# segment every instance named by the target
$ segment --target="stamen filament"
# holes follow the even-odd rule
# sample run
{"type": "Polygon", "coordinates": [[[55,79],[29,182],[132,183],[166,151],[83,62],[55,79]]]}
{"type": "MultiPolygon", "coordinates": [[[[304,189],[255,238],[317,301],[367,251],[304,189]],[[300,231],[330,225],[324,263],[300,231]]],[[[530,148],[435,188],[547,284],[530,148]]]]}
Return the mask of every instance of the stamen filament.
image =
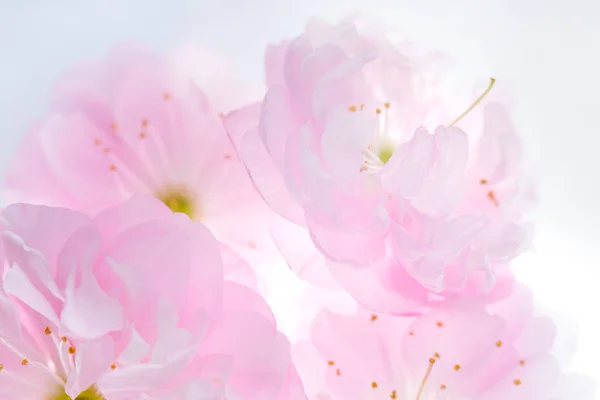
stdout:
{"type": "MultiPolygon", "coordinates": [[[[138,159],[141,163],[151,182],[149,186],[154,189],[160,185],[158,184],[162,181],[161,176],[161,171],[166,171],[164,160],[160,160],[151,157],[148,146],[153,144],[156,148],[156,141],[152,138],[157,134],[150,125],[148,132],[148,137],[139,143],[138,154],[138,159]]],[[[161,154],[157,158],[163,158],[161,154]]]]}
{"type": "MultiPolygon", "coordinates": [[[[25,354],[21,353],[17,348],[13,346],[3,338],[0,337],[0,342],[2,343],[10,350],[16,355],[23,360],[21,364],[24,367],[34,367],[32,366],[38,367],[48,374],[59,383],[62,384],[64,383],[48,366],[36,360],[31,360],[27,358],[25,354]]],[[[3,374],[7,372],[3,371],[3,374]]]]}
{"type": "Polygon", "coordinates": [[[375,154],[372,150],[368,149],[363,151],[363,154],[367,160],[366,161],[371,164],[374,164],[378,166],[383,166],[383,162],[380,160],[379,156],[375,154]]]}
{"type": "Polygon", "coordinates": [[[69,353],[68,348],[71,346],[68,343],[61,341],[59,345],[59,350],[61,361],[62,364],[66,371],[70,371],[75,368],[74,355],[69,353]]]}
{"type": "Polygon", "coordinates": [[[448,124],[448,127],[452,127],[456,124],[463,118],[478,105],[479,105],[484,98],[490,93],[495,83],[495,78],[490,78],[490,83],[486,90],[478,97],[472,105],[459,116],[454,120],[452,122],[448,124]]]}
{"type": "MultiPolygon", "coordinates": [[[[154,174],[160,179],[160,171],[165,171],[172,170],[173,167],[171,161],[168,149],[162,137],[156,129],[150,124],[148,130],[149,137],[144,141],[146,146],[154,145],[153,146],[159,159],[154,159],[150,166],[153,170],[154,174]]],[[[150,148],[142,147],[142,151],[147,152],[150,148]]],[[[149,157],[147,153],[145,157],[149,157]]]]}
{"type": "Polygon", "coordinates": [[[70,369],[70,365],[66,361],[64,353],[62,346],[62,342],[54,332],[51,332],[49,335],[50,338],[55,347],[58,358],[57,360],[53,362],[53,365],[56,370],[55,373],[60,376],[67,376],[70,369]]]}
{"type": "Polygon", "coordinates": [[[434,365],[436,361],[433,357],[429,359],[429,364],[425,375],[423,379],[419,390],[417,395],[416,400],[420,400],[422,394],[427,381],[432,371],[434,365]]]}
{"type": "Polygon", "coordinates": [[[107,153],[107,158],[115,167],[115,169],[110,171],[119,191],[122,195],[128,197],[137,191],[148,187],[129,167],[117,157],[111,153],[107,153]]]}
{"type": "MultiPolygon", "coordinates": [[[[5,383],[10,383],[10,381],[14,382],[18,384],[23,385],[30,387],[34,387],[42,391],[46,389],[38,380],[33,379],[29,379],[21,374],[8,370],[2,371],[3,379],[5,383]]],[[[60,381],[60,385],[64,385],[64,382],[60,381]]]]}

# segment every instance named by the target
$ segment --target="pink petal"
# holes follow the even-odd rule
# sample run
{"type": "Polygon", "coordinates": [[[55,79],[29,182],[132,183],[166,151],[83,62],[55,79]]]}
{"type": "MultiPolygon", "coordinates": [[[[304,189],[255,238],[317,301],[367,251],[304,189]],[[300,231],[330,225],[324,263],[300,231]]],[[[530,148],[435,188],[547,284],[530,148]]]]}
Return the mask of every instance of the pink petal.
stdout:
{"type": "Polygon", "coordinates": [[[528,360],[524,366],[518,366],[504,377],[491,389],[482,396],[482,400],[503,400],[508,398],[518,400],[528,400],[536,398],[548,398],[553,395],[550,392],[550,383],[556,380],[560,375],[559,367],[554,359],[551,356],[547,355],[532,360],[528,360]]]}
{"type": "Polygon", "coordinates": [[[292,347],[292,356],[296,367],[301,377],[305,389],[310,398],[315,395],[327,392],[327,384],[325,380],[327,366],[327,362],[320,355],[315,347],[309,340],[299,342],[292,347]]]}
{"type": "Polygon", "coordinates": [[[278,88],[272,88],[267,93],[263,101],[259,130],[259,135],[267,152],[272,158],[275,165],[281,170],[284,164],[283,156],[286,144],[286,136],[280,133],[285,132],[298,131],[300,124],[291,113],[289,95],[284,89],[278,88]]]}
{"type": "Polygon", "coordinates": [[[390,368],[390,361],[388,357],[392,356],[387,350],[384,344],[380,342],[372,326],[365,324],[357,323],[356,318],[336,315],[324,310],[314,321],[311,335],[314,344],[327,368],[326,374],[329,390],[336,398],[353,399],[361,399],[370,398],[373,392],[371,384],[375,380],[382,388],[382,393],[391,393],[386,390],[394,380],[393,372],[390,368]]]}
{"type": "Polygon", "coordinates": [[[366,308],[379,312],[403,314],[413,312],[421,308],[421,304],[426,303],[426,291],[409,275],[405,271],[403,267],[399,266],[392,271],[386,271],[391,261],[385,261],[380,264],[373,264],[367,268],[359,268],[329,261],[327,264],[333,276],[356,301],[366,308]]]}
{"type": "Polygon", "coordinates": [[[299,38],[289,44],[284,67],[284,73],[289,90],[292,95],[296,113],[296,117],[301,121],[306,121],[310,119],[311,103],[313,99],[313,92],[320,81],[322,76],[344,62],[347,58],[341,48],[331,45],[327,45],[317,48],[313,48],[311,44],[303,38],[299,38]]]}
{"type": "Polygon", "coordinates": [[[179,320],[178,311],[176,305],[163,298],[159,298],[157,314],[156,320],[158,327],[158,334],[157,339],[154,343],[151,356],[149,362],[157,364],[165,364],[171,361],[174,355],[178,354],[181,350],[191,346],[199,340],[199,338],[194,337],[190,331],[178,327],[179,320]]]}
{"type": "Polygon", "coordinates": [[[39,313],[45,318],[56,326],[59,325],[58,317],[52,305],[44,295],[40,293],[27,277],[21,268],[16,264],[6,270],[3,283],[3,288],[6,293],[14,296],[35,311],[39,313]]]}
{"type": "Polygon", "coordinates": [[[52,272],[58,255],[62,250],[66,240],[82,227],[91,225],[91,220],[83,214],[71,210],[26,204],[15,204],[7,207],[2,213],[6,228],[22,238],[28,246],[35,249],[44,255],[52,272]]]}
{"type": "Polygon", "coordinates": [[[92,339],[99,338],[111,332],[120,330],[125,328],[125,310],[120,302],[106,294],[100,287],[90,270],[87,274],[83,272],[80,285],[76,288],[74,286],[74,274],[71,275],[70,282],[67,282],[66,299],[65,305],[61,315],[61,320],[67,330],[79,338],[92,339]],[[89,315],[94,315],[94,324],[89,323],[89,315]]]}
{"type": "MultiPolygon", "coordinates": [[[[319,49],[311,56],[310,61],[323,59],[318,62],[327,62],[337,64],[321,76],[312,95],[312,109],[314,117],[320,126],[326,126],[330,114],[340,107],[347,112],[347,108],[352,105],[375,102],[372,98],[372,89],[361,78],[361,73],[364,68],[377,57],[377,49],[370,47],[363,49],[353,57],[349,58],[340,53],[339,49],[334,46],[326,45],[319,49]]],[[[368,138],[376,132],[375,115],[370,114],[368,119],[371,123],[370,130],[362,130],[363,138],[368,138]]]]}
{"type": "Polygon", "coordinates": [[[77,353],[75,361],[75,368],[67,378],[65,389],[66,394],[75,399],[82,392],[86,390],[100,379],[101,376],[110,371],[110,365],[114,362],[115,356],[114,343],[111,337],[106,336],[93,341],[87,341],[77,349],[77,353]]]}
{"type": "Polygon", "coordinates": [[[100,391],[106,395],[119,394],[141,393],[168,385],[179,376],[183,373],[191,361],[198,344],[193,344],[195,345],[178,353],[173,356],[168,364],[135,364],[127,367],[119,368],[103,376],[97,383],[100,391]]]}
{"type": "Polygon", "coordinates": [[[475,215],[464,215],[445,221],[436,232],[433,238],[433,247],[441,257],[450,258],[457,256],[463,249],[469,245],[474,238],[486,228],[489,222],[486,217],[475,215]]]}
{"type": "Polygon", "coordinates": [[[130,340],[127,346],[120,354],[118,360],[121,363],[126,364],[134,364],[139,362],[147,356],[150,350],[150,346],[144,340],[140,335],[135,328],[132,328],[130,340]]]}
{"type": "Polygon", "coordinates": [[[281,386],[280,390],[273,400],[306,400],[307,398],[303,386],[302,382],[294,366],[290,366],[285,380],[281,386]]]}
{"type": "Polygon", "coordinates": [[[485,128],[479,144],[479,150],[478,167],[480,171],[490,183],[494,183],[510,174],[514,173],[516,167],[520,161],[521,157],[521,144],[515,133],[514,129],[506,111],[503,106],[497,103],[490,103],[484,108],[485,128]]]}
{"type": "Polygon", "coordinates": [[[58,177],[54,175],[46,158],[45,148],[40,140],[40,133],[44,125],[44,121],[33,126],[30,133],[24,139],[13,158],[5,178],[5,197],[9,204],[24,201],[38,204],[55,205],[70,205],[75,202],[58,177]]]}
{"type": "MultiPolygon", "coordinates": [[[[140,224],[125,231],[115,237],[107,249],[107,254],[116,273],[125,281],[133,299],[143,299],[160,294],[181,308],[182,313],[192,315],[201,308],[215,313],[220,307],[223,281],[223,268],[217,242],[207,229],[200,224],[193,223],[185,216],[173,215],[165,220],[155,220],[140,224]],[[142,282],[138,279],[140,272],[148,279],[142,282]],[[171,269],[165,269],[164,265],[170,265],[171,269]],[[190,289],[183,292],[184,287],[190,289]]],[[[144,309],[140,309],[139,318],[143,318],[144,309]]],[[[142,326],[138,326],[140,333],[144,335],[142,326]]]]}
{"type": "Polygon", "coordinates": [[[330,230],[309,220],[309,229],[315,245],[328,257],[336,261],[347,262],[358,265],[383,259],[385,255],[385,237],[383,234],[378,236],[360,232],[343,232],[330,230]]]}
{"type": "Polygon", "coordinates": [[[298,223],[302,223],[303,219],[303,213],[299,206],[291,196],[288,190],[281,174],[277,166],[271,159],[259,136],[259,131],[255,128],[249,128],[246,130],[239,126],[233,127],[234,122],[228,117],[226,121],[229,127],[228,131],[234,137],[234,141],[238,142],[238,152],[251,179],[253,184],[258,191],[265,202],[276,212],[293,222],[298,223]]]}
{"type": "Polygon", "coordinates": [[[223,311],[252,311],[260,314],[274,324],[275,324],[275,318],[271,310],[263,298],[256,292],[248,287],[237,284],[233,282],[226,282],[224,286],[223,295],[223,311]]]}
{"type": "Polygon", "coordinates": [[[486,358],[493,352],[498,350],[495,344],[503,338],[504,325],[502,320],[491,317],[480,304],[463,300],[449,303],[446,307],[439,310],[434,310],[419,318],[410,326],[403,339],[404,355],[408,368],[419,374],[427,367],[429,358],[439,355],[434,367],[440,383],[444,383],[449,387],[468,384],[468,380],[463,382],[463,376],[468,375],[481,368],[481,360],[486,358]],[[459,371],[454,368],[458,365],[459,371]]]}
{"type": "Polygon", "coordinates": [[[20,319],[19,309],[15,305],[1,290],[0,293],[0,315],[2,323],[0,326],[0,335],[3,339],[4,343],[0,343],[0,352],[5,368],[20,367],[22,359],[17,355],[21,355],[29,360],[44,361],[43,355],[38,352],[33,345],[31,338],[23,328],[20,319]],[[5,347],[5,343],[10,344],[10,349],[5,347]],[[15,354],[15,349],[18,354],[15,354]]]}
{"type": "Polygon", "coordinates": [[[212,354],[231,354],[234,358],[233,367],[229,383],[233,389],[246,399],[258,399],[273,398],[282,383],[286,378],[287,368],[290,362],[289,343],[285,337],[277,331],[273,323],[256,312],[238,311],[225,312],[208,334],[200,350],[200,356],[212,354]]]}
{"type": "Polygon", "coordinates": [[[289,268],[300,278],[316,286],[331,288],[340,287],[335,280],[328,272],[324,257],[322,253],[318,251],[313,242],[307,229],[291,223],[280,218],[275,218],[271,224],[271,232],[277,248],[285,260],[289,268]]]}
{"type": "Polygon", "coordinates": [[[56,275],[55,279],[62,292],[60,293],[65,293],[67,282],[72,274],[76,281],[80,279],[82,275],[91,274],[102,240],[97,229],[92,226],[87,226],[82,228],[66,241],[60,254],[58,255],[56,265],[56,275]]]}
{"type": "Polygon", "coordinates": [[[375,115],[369,115],[357,112],[352,113],[345,108],[338,107],[333,111],[328,114],[328,118],[321,139],[321,146],[323,158],[334,178],[341,182],[347,182],[358,177],[364,158],[363,152],[367,149],[376,131],[376,126],[375,115]]]}
{"type": "Polygon", "coordinates": [[[68,193],[74,200],[70,205],[80,206],[87,211],[93,213],[103,208],[108,204],[115,204],[123,199],[115,180],[114,171],[110,170],[111,162],[95,143],[96,139],[104,138],[104,134],[83,115],[76,115],[71,117],[57,116],[48,121],[40,134],[40,139],[44,147],[50,170],[58,177],[68,193]]]}
{"type": "Polygon", "coordinates": [[[3,235],[3,245],[6,256],[6,261],[10,264],[14,264],[18,265],[32,285],[50,301],[53,306],[57,306],[57,299],[63,299],[61,292],[58,288],[47,262],[43,255],[34,249],[28,247],[26,243],[20,238],[16,236],[11,232],[5,232],[3,235]]]}
{"type": "Polygon", "coordinates": [[[419,194],[413,199],[412,203],[419,212],[435,217],[444,216],[454,210],[462,199],[464,175],[469,151],[467,135],[461,130],[457,128],[450,128],[438,127],[435,132],[434,139],[436,150],[435,162],[431,169],[428,177],[424,181],[419,194]]]}
{"type": "Polygon", "coordinates": [[[431,168],[434,161],[434,141],[433,136],[429,134],[425,128],[419,128],[415,133],[413,139],[409,142],[398,147],[387,164],[385,166],[382,175],[382,181],[384,186],[394,195],[406,198],[411,198],[416,195],[431,168]]]}
{"type": "Polygon", "coordinates": [[[169,216],[171,212],[162,202],[151,196],[143,195],[137,195],[132,197],[128,200],[116,206],[105,209],[95,217],[94,221],[99,230],[104,237],[110,237],[116,235],[144,222],[169,216]]]}
{"type": "Polygon", "coordinates": [[[244,260],[230,248],[224,244],[220,243],[220,249],[223,260],[224,274],[227,281],[234,282],[244,285],[254,290],[258,290],[258,284],[257,279],[253,271],[247,262],[244,260]]]}

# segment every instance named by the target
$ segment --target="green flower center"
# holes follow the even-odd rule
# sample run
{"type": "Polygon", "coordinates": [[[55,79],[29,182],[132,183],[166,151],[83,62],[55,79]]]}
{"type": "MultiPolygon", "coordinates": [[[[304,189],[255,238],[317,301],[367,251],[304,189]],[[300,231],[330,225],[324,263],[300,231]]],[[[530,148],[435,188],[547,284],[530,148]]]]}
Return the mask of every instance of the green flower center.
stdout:
{"type": "Polygon", "coordinates": [[[193,200],[191,196],[187,194],[185,190],[178,189],[180,190],[168,190],[158,194],[157,197],[160,200],[175,213],[182,213],[187,215],[188,217],[192,218],[196,215],[195,205],[193,200]]]}
{"type": "Polygon", "coordinates": [[[384,165],[385,164],[391,159],[395,149],[391,146],[383,146],[379,151],[377,155],[384,165]]]}
{"type": "MultiPolygon", "coordinates": [[[[99,393],[97,389],[93,386],[88,389],[77,396],[74,400],[106,400],[103,395],[99,393]]],[[[73,400],[68,395],[64,393],[64,388],[61,388],[61,392],[56,396],[51,398],[51,400],[73,400]]]]}

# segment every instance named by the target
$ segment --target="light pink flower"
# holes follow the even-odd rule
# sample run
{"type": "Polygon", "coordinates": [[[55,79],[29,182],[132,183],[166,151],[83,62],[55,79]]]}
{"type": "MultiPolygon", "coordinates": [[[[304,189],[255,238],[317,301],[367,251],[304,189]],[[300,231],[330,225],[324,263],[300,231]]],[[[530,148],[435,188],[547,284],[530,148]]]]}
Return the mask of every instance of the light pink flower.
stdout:
{"type": "Polygon", "coordinates": [[[499,275],[504,276],[505,265],[528,247],[531,228],[523,216],[533,199],[530,188],[520,170],[520,143],[503,106],[497,103],[481,104],[457,122],[444,103],[436,96],[423,97],[418,85],[423,69],[419,61],[403,54],[398,46],[380,37],[361,33],[353,23],[346,21],[334,27],[314,20],[308,26],[305,33],[291,41],[269,48],[266,59],[268,91],[262,105],[251,106],[228,115],[225,124],[258,190],[269,205],[286,220],[296,225],[288,236],[284,222],[276,223],[272,229],[279,248],[300,276],[314,282],[330,274],[364,305],[384,311],[403,312],[451,293],[462,292],[486,298],[499,275]],[[252,125],[258,114],[261,120],[258,126],[252,125]],[[459,126],[469,127],[471,131],[464,132],[459,126]],[[423,126],[426,122],[434,128],[430,130],[423,126]],[[485,120],[484,126],[472,121],[485,120]],[[315,254],[315,246],[324,257],[315,254]]]}
{"type": "Polygon", "coordinates": [[[76,211],[23,204],[10,205],[2,214],[3,271],[0,292],[0,399],[108,399],[112,400],[163,399],[215,400],[220,399],[304,399],[303,389],[291,361],[289,341],[277,329],[269,307],[259,295],[248,287],[225,279],[219,244],[206,228],[182,215],[172,213],[158,201],[149,197],[135,197],[121,205],[104,211],[92,220],[76,211]]]}
{"type": "Polygon", "coordinates": [[[413,318],[374,314],[364,311],[355,316],[343,316],[324,311],[315,319],[312,330],[312,342],[302,342],[297,345],[293,355],[310,397],[346,400],[389,399],[446,400],[551,400],[592,399],[594,385],[589,380],[568,374],[552,355],[555,335],[555,329],[551,319],[536,315],[529,292],[521,287],[510,297],[488,309],[480,302],[463,299],[448,300],[438,308],[424,315],[413,318]]]}
{"type": "Polygon", "coordinates": [[[240,88],[239,95],[230,82],[237,82],[229,69],[223,67],[226,63],[202,47],[188,45],[169,59],[130,47],[115,49],[104,62],[91,62],[75,68],[64,76],[53,92],[48,115],[34,127],[15,156],[5,182],[10,201],[61,206],[82,211],[91,215],[109,206],[118,204],[135,194],[150,194],[160,199],[171,208],[207,225],[217,237],[253,263],[263,258],[272,245],[263,223],[272,213],[256,193],[222,126],[223,115],[252,98],[256,101],[262,91],[240,88]],[[207,95],[192,81],[207,84],[207,95]],[[192,67],[198,67],[193,77],[185,74],[192,67]],[[208,73],[212,75],[209,83],[202,77],[208,73]],[[214,95],[217,106],[213,106],[210,95],[214,95]],[[217,67],[222,72],[218,75],[212,74],[217,67]]]}

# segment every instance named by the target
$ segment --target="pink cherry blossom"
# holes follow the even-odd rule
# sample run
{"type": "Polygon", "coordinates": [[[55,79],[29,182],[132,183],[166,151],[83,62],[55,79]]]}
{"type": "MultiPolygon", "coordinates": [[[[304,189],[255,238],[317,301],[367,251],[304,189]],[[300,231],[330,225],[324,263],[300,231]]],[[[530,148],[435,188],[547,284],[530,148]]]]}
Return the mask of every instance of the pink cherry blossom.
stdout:
{"type": "Polygon", "coordinates": [[[265,200],[287,222],[274,222],[271,228],[279,249],[300,276],[312,282],[335,280],[365,306],[382,311],[405,312],[457,292],[480,298],[497,297],[489,292],[498,280],[512,281],[505,265],[530,246],[531,228],[525,214],[535,200],[532,187],[521,170],[520,142],[503,105],[480,97],[463,117],[448,112],[457,105],[444,103],[441,96],[423,96],[419,87],[425,67],[419,59],[407,57],[401,47],[382,37],[361,32],[353,22],[345,21],[335,26],[312,20],[302,36],[269,48],[266,58],[268,90],[263,102],[232,113],[226,118],[225,125],[255,185],[265,200]]]}
{"type": "MultiPolygon", "coordinates": [[[[108,209],[92,219],[81,213],[65,209],[23,204],[10,205],[2,213],[3,270],[0,292],[0,399],[94,400],[173,399],[205,400],[232,399],[304,399],[303,387],[292,364],[289,341],[277,330],[272,313],[263,299],[249,287],[226,278],[218,243],[206,227],[170,210],[153,197],[135,197],[121,205],[108,209]]],[[[236,265],[230,271],[238,271],[236,259],[229,255],[236,265]]]]}
{"type": "Polygon", "coordinates": [[[326,398],[333,400],[402,399],[432,400],[436,399],[459,400],[549,400],[592,399],[594,385],[588,379],[569,374],[552,354],[555,337],[555,329],[551,319],[536,314],[529,293],[520,286],[512,296],[487,309],[481,302],[450,298],[439,307],[421,316],[413,318],[374,314],[363,310],[354,316],[344,316],[324,311],[315,319],[312,329],[312,342],[301,342],[296,346],[294,358],[310,397],[315,399],[326,398]],[[577,386],[570,386],[574,382],[579,382],[577,386]]]}
{"type": "Polygon", "coordinates": [[[135,194],[150,194],[160,199],[171,208],[207,225],[216,236],[253,264],[267,256],[272,245],[263,223],[272,213],[256,193],[223,128],[222,116],[234,108],[243,105],[251,98],[255,101],[262,95],[262,89],[250,89],[240,86],[238,95],[232,82],[238,82],[225,61],[200,46],[188,45],[170,57],[163,57],[130,47],[114,49],[103,62],[90,62],[75,68],[64,76],[53,92],[47,116],[35,125],[15,156],[4,184],[11,202],[25,202],[77,209],[91,215],[107,207],[116,205],[135,194]],[[207,92],[203,92],[194,82],[206,84],[207,92]],[[194,66],[195,76],[186,75],[194,66]],[[217,68],[222,72],[217,77],[213,72],[217,68]],[[202,77],[211,73],[211,81],[202,77]],[[215,96],[215,106],[209,96],[215,96]]]}

